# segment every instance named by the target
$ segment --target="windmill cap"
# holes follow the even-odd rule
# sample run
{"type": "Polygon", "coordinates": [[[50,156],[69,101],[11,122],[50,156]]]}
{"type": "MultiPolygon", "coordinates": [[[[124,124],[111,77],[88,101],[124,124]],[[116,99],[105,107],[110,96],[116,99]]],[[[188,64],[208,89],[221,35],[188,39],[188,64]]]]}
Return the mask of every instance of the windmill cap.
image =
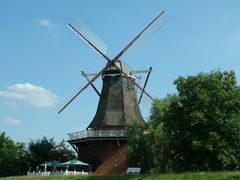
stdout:
{"type": "Polygon", "coordinates": [[[106,70],[103,75],[103,76],[109,74],[121,74],[121,71],[118,70],[121,69],[123,73],[127,74],[129,76],[134,77],[133,72],[132,74],[132,69],[125,63],[119,60],[118,60],[114,62],[114,65],[112,65],[108,68],[106,70]]]}

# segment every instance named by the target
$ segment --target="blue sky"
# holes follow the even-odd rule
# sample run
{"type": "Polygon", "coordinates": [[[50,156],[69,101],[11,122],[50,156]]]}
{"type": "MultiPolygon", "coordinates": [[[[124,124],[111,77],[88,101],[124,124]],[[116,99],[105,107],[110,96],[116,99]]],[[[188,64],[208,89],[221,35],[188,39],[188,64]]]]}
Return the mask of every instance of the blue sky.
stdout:
{"type": "MultiPolygon", "coordinates": [[[[148,69],[151,65],[153,69],[147,90],[154,97],[163,98],[168,93],[177,92],[173,82],[178,76],[194,75],[199,72],[207,72],[218,69],[235,71],[239,82],[240,74],[239,70],[240,64],[240,1],[236,0],[227,1],[211,0],[194,1],[186,0],[147,0],[143,1],[133,0],[123,0],[119,1],[105,0],[100,1],[92,0],[33,1],[1,0],[0,5],[0,78],[0,132],[4,131],[9,136],[16,141],[27,142],[31,139],[37,139],[43,136],[54,137],[59,140],[67,137],[67,133],[85,129],[94,116],[99,98],[90,87],[76,99],[66,110],[59,114],[57,112],[62,104],[87,82],[81,76],[81,70],[91,73],[97,72],[105,65],[106,61],[96,53],[67,27],[68,22],[80,20],[108,45],[107,55],[112,58],[151,20],[162,10],[166,10],[169,19],[159,31],[139,49],[132,53],[128,53],[120,58],[135,70],[148,69]]],[[[97,79],[96,86],[101,90],[101,79],[97,79]]],[[[148,116],[148,110],[143,109],[144,118],[148,116]]]]}

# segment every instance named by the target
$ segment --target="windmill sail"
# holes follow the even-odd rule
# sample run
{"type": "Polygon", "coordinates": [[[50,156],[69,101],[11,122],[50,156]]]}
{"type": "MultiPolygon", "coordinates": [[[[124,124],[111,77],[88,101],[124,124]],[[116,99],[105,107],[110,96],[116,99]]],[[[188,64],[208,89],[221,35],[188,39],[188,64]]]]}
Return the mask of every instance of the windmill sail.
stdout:
{"type": "Polygon", "coordinates": [[[138,34],[115,56],[112,60],[106,56],[102,50],[103,50],[101,45],[100,47],[100,50],[97,46],[102,44],[101,43],[95,43],[98,42],[97,40],[92,42],[91,41],[88,36],[84,36],[87,34],[92,34],[90,33],[86,33],[87,30],[82,30],[87,28],[82,28],[78,29],[78,28],[69,23],[68,26],[79,36],[94,49],[106,60],[108,61],[108,64],[92,79],[74,96],[70,100],[67,104],[60,109],[58,113],[59,113],[65,109],[78,95],[90,85],[108,68],[112,66],[114,66],[130,81],[146,95],[152,100],[154,99],[141,87],[128,75],[118,67],[115,64],[116,60],[117,62],[121,56],[127,51],[143,36],[144,36],[144,33],[148,31],[148,29],[155,25],[158,21],[160,18],[160,17],[164,15],[165,11],[163,11],[155,18],[138,34]]]}
{"type": "MultiPolygon", "coordinates": [[[[83,36],[87,39],[96,47],[104,54],[106,54],[107,50],[107,45],[97,36],[84,24],[82,23],[78,20],[78,22],[70,23],[68,24],[68,27],[81,38],[84,40],[86,39],[83,39],[83,36]],[[72,27],[74,27],[79,33],[76,33],[76,32],[72,27]],[[79,35],[80,32],[83,35],[81,36],[79,35]],[[71,26],[69,24],[73,25],[71,26]]],[[[84,42],[86,42],[85,40],[84,42]]],[[[90,47],[92,47],[91,45],[90,47]]]]}
{"type": "Polygon", "coordinates": [[[155,22],[154,20],[153,24],[147,28],[145,32],[142,34],[141,35],[137,42],[134,43],[131,48],[127,53],[129,54],[133,54],[145,44],[145,42],[147,42],[166,22],[169,18],[169,16],[163,11],[161,14],[161,18],[157,18],[155,22]]]}

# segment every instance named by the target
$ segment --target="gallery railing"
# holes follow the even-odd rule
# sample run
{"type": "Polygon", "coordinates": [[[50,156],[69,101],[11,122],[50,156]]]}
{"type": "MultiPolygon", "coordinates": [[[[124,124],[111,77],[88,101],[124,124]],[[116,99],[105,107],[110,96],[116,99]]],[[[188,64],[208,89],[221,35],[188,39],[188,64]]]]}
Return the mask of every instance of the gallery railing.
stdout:
{"type": "Polygon", "coordinates": [[[72,133],[68,133],[69,137],[69,140],[73,140],[87,138],[104,137],[127,137],[126,132],[126,130],[84,130],[86,131],[81,131],[72,133]]]}

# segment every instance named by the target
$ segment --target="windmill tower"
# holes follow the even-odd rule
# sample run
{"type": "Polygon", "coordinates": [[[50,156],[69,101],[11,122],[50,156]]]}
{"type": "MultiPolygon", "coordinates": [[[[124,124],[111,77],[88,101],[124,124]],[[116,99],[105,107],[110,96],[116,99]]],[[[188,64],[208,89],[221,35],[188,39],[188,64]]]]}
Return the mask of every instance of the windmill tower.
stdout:
{"type": "Polygon", "coordinates": [[[136,78],[131,74],[132,70],[124,63],[121,61],[115,61],[114,66],[110,66],[102,75],[103,85],[99,102],[96,114],[92,121],[88,127],[88,128],[93,129],[99,129],[103,130],[107,129],[124,129],[125,125],[130,123],[129,120],[133,119],[142,124],[144,121],[139,108],[137,99],[134,87],[134,84],[130,83],[126,86],[125,84],[129,82],[126,78],[121,75],[122,70],[127,75],[134,80],[136,78]],[[116,65],[121,71],[120,71],[115,67],[116,65]]]}
{"type": "MultiPolygon", "coordinates": [[[[126,46],[112,59],[108,58],[103,51],[101,44],[96,39],[92,40],[92,35],[89,37],[90,32],[86,31],[86,27],[82,28],[77,27],[71,24],[67,24],[70,28],[93,48],[103,57],[107,60],[107,65],[89,81],[76,95],[71,98],[67,104],[60,109],[59,113],[63,111],[80,93],[90,85],[94,87],[93,83],[98,77],[102,77],[103,84],[101,93],[98,92],[100,98],[95,116],[85,131],[72,133],[69,133],[69,142],[78,154],[78,158],[83,161],[90,164],[97,173],[105,174],[110,173],[112,174],[125,172],[126,168],[127,140],[128,139],[125,128],[127,123],[128,125],[132,119],[138,123],[144,123],[138,103],[142,100],[138,100],[136,93],[137,87],[142,93],[140,97],[144,94],[151,99],[153,99],[145,90],[147,79],[142,89],[136,81],[136,77],[131,69],[119,59],[127,50],[144,36],[150,28],[155,26],[164,14],[164,10],[152,21],[126,46]]],[[[151,70],[149,70],[148,79],[151,70]]]]}

